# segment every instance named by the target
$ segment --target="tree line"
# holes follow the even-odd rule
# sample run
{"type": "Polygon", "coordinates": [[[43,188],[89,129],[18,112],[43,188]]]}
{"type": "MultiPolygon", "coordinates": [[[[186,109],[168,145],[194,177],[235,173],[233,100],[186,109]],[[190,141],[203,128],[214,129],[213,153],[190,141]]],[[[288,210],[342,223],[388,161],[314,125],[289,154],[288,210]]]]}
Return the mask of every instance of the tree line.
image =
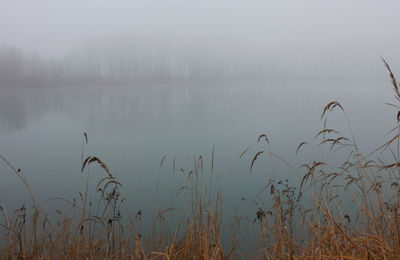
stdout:
{"type": "Polygon", "coordinates": [[[28,53],[20,49],[9,46],[0,46],[0,87],[48,86],[94,84],[128,84],[138,82],[194,80],[222,80],[247,77],[264,76],[271,74],[271,65],[268,69],[264,63],[248,57],[236,55],[234,50],[222,52],[220,50],[196,48],[190,45],[161,43],[156,41],[143,41],[123,43],[116,41],[107,42],[88,42],[69,52],[61,58],[49,60],[44,59],[37,55],[28,53]]]}

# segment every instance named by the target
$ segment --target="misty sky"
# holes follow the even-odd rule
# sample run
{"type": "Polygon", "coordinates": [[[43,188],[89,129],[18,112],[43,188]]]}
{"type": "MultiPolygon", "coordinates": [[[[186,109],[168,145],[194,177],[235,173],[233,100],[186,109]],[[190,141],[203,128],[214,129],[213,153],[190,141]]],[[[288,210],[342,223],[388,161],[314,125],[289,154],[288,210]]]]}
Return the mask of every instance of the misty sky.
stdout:
{"type": "Polygon", "coordinates": [[[204,44],[205,48],[222,48],[235,45],[240,47],[238,52],[252,51],[279,61],[289,68],[301,63],[308,64],[311,69],[327,64],[325,68],[344,65],[356,68],[379,62],[379,56],[384,56],[396,67],[400,69],[400,36],[398,26],[400,19],[400,0],[363,0],[355,1],[351,0],[243,1],[192,1],[188,0],[146,1],[55,0],[38,0],[32,1],[2,0],[0,11],[0,44],[16,46],[39,54],[46,57],[59,57],[85,41],[107,37],[149,37],[185,39],[196,39],[199,45],[204,44]]]}

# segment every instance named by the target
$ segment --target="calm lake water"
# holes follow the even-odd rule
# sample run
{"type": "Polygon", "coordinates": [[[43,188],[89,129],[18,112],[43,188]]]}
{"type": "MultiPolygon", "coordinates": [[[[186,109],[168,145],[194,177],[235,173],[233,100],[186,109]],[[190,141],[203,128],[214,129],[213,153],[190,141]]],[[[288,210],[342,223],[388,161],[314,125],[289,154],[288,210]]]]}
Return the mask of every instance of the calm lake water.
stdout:
{"type": "MultiPolygon", "coordinates": [[[[272,167],[268,156],[263,157],[257,162],[251,175],[249,169],[251,159],[258,150],[267,148],[262,144],[257,144],[258,135],[266,133],[271,141],[272,150],[297,168],[301,163],[316,160],[315,155],[308,149],[296,157],[295,150],[302,140],[311,141],[322,125],[320,118],[323,108],[329,101],[336,100],[340,101],[348,113],[361,150],[367,153],[382,144],[386,138],[385,134],[394,126],[396,111],[383,103],[394,101],[389,81],[375,82],[342,81],[334,82],[299,82],[295,81],[192,84],[122,87],[82,87],[9,90],[0,91],[0,153],[22,172],[43,204],[51,209],[65,206],[64,202],[50,199],[56,197],[70,199],[77,198],[81,183],[81,152],[84,132],[88,133],[89,143],[85,148],[85,155],[95,155],[102,159],[123,185],[123,192],[133,213],[141,208],[146,216],[152,216],[152,204],[157,196],[160,208],[176,207],[178,201],[184,198],[175,195],[188,178],[179,169],[193,169],[193,158],[203,155],[205,175],[210,173],[211,150],[215,146],[214,189],[222,192],[224,216],[233,216],[235,207],[243,203],[242,197],[251,202],[267,182],[268,178],[288,179],[292,183],[298,183],[299,179],[291,170],[278,160],[274,160],[272,167]],[[239,162],[238,157],[243,150],[254,145],[239,162]],[[172,171],[174,155],[176,162],[176,172],[172,171]],[[160,169],[160,162],[165,154],[167,156],[160,169]]],[[[0,200],[12,211],[24,203],[29,204],[29,195],[21,182],[5,164],[1,162],[0,200]]],[[[342,114],[336,112],[331,114],[328,125],[347,133],[342,114]]],[[[106,174],[98,167],[91,167],[92,187],[106,174]]],[[[98,196],[93,192],[90,197],[94,200],[98,196]]]]}

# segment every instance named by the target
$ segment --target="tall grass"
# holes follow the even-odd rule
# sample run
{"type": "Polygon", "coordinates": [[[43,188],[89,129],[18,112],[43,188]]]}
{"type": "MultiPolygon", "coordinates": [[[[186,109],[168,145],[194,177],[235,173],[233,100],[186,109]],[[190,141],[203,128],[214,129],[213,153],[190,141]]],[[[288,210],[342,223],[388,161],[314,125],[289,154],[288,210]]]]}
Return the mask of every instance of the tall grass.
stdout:
{"type": "MultiPolygon", "coordinates": [[[[61,199],[70,204],[70,212],[58,210],[58,220],[50,221],[46,212],[42,208],[25,178],[2,155],[1,158],[24,183],[31,193],[34,207],[30,209],[23,207],[10,214],[4,206],[0,208],[3,214],[1,228],[3,232],[0,253],[1,259],[218,259],[243,258],[266,259],[399,259],[400,253],[400,111],[400,95],[399,86],[388,64],[383,60],[391,78],[396,104],[389,104],[396,109],[395,124],[388,141],[366,156],[361,153],[351,126],[351,121],[342,105],[336,101],[330,102],[322,111],[323,128],[315,137],[320,148],[331,153],[341,153],[345,159],[334,166],[318,157],[303,164],[298,170],[272,151],[266,134],[260,135],[257,141],[266,144],[266,149],[255,151],[246,148],[238,158],[243,160],[245,153],[255,152],[249,164],[249,175],[262,154],[267,154],[270,161],[279,160],[289,166],[300,178],[296,184],[284,179],[272,178],[257,195],[263,196],[265,202],[255,208],[251,208],[250,225],[257,235],[257,240],[246,250],[242,249],[236,233],[232,231],[229,241],[223,240],[221,214],[222,198],[221,191],[213,190],[214,152],[213,147],[210,170],[205,169],[202,156],[193,159],[193,169],[180,170],[185,174],[186,184],[182,188],[185,192],[188,206],[179,216],[178,225],[171,226],[167,219],[167,212],[179,212],[171,208],[163,209],[155,208],[152,231],[142,235],[141,223],[144,216],[140,210],[132,216],[122,193],[122,185],[102,160],[95,156],[84,156],[84,146],[89,141],[85,132],[82,150],[82,187],[77,199],[71,200],[61,199]],[[350,136],[344,136],[334,129],[327,126],[327,118],[334,109],[342,113],[350,136]],[[97,184],[98,201],[91,201],[88,197],[90,179],[90,168],[96,165],[104,171],[104,176],[97,184]]],[[[301,153],[311,143],[303,141],[298,145],[296,153],[301,153]]],[[[165,157],[159,163],[162,168],[165,157]]],[[[174,172],[176,166],[174,157],[173,162],[174,172]]]]}

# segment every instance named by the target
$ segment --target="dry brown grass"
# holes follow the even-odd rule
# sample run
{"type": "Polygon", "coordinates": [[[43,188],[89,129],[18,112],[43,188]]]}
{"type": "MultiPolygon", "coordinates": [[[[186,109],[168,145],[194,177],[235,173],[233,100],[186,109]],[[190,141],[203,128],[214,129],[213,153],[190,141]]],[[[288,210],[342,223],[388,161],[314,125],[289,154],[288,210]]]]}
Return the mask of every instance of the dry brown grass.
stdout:
{"type": "MultiPolygon", "coordinates": [[[[324,128],[315,136],[319,147],[329,152],[341,152],[347,158],[336,167],[328,166],[328,162],[319,159],[304,163],[296,173],[299,177],[298,183],[291,185],[288,180],[271,179],[257,195],[264,197],[266,202],[254,208],[251,226],[257,233],[257,240],[249,251],[241,251],[236,232],[232,232],[232,241],[222,241],[221,220],[222,195],[219,191],[212,193],[214,165],[214,146],[212,152],[210,177],[205,177],[203,157],[193,158],[193,169],[182,170],[188,183],[181,188],[186,192],[190,207],[180,218],[179,224],[175,227],[161,228],[156,222],[168,226],[165,215],[174,209],[156,209],[152,234],[145,239],[141,232],[140,224],[143,216],[141,210],[132,217],[121,191],[121,184],[103,161],[94,156],[89,156],[84,160],[84,145],[82,149],[82,176],[86,176],[86,183],[82,185],[78,200],[70,201],[63,199],[71,205],[71,212],[59,212],[59,219],[54,223],[50,221],[24,178],[5,158],[1,157],[24,183],[31,193],[34,206],[30,214],[24,206],[10,214],[2,207],[4,221],[0,224],[3,231],[0,253],[2,259],[228,259],[235,258],[272,259],[400,259],[400,131],[399,116],[396,117],[396,127],[391,133],[399,132],[367,157],[361,154],[344,107],[338,101],[332,101],[323,110],[324,128]],[[99,199],[97,205],[88,199],[89,169],[95,165],[101,166],[106,176],[97,183],[99,199]],[[343,136],[338,131],[326,127],[326,118],[336,107],[343,113],[350,137],[343,136]],[[124,223],[121,216],[127,216],[124,223]],[[391,156],[381,156],[385,152],[391,156]],[[210,180],[207,185],[203,180],[210,180]]],[[[269,155],[271,162],[274,158],[291,165],[272,152],[268,138],[264,134],[259,136],[258,142],[264,139],[267,149],[256,151],[250,163],[250,172],[263,153],[269,155]]],[[[398,104],[390,104],[400,111],[399,86],[388,64],[383,60],[389,72],[398,104]]],[[[298,145],[296,153],[302,152],[311,142],[304,141],[298,145]]],[[[250,146],[240,154],[239,160],[252,150],[250,146]]],[[[165,163],[166,157],[161,158],[160,168],[165,163]]],[[[173,156],[173,168],[175,173],[176,162],[173,156]]],[[[87,145],[88,138],[85,132],[84,141],[87,145]]]]}

